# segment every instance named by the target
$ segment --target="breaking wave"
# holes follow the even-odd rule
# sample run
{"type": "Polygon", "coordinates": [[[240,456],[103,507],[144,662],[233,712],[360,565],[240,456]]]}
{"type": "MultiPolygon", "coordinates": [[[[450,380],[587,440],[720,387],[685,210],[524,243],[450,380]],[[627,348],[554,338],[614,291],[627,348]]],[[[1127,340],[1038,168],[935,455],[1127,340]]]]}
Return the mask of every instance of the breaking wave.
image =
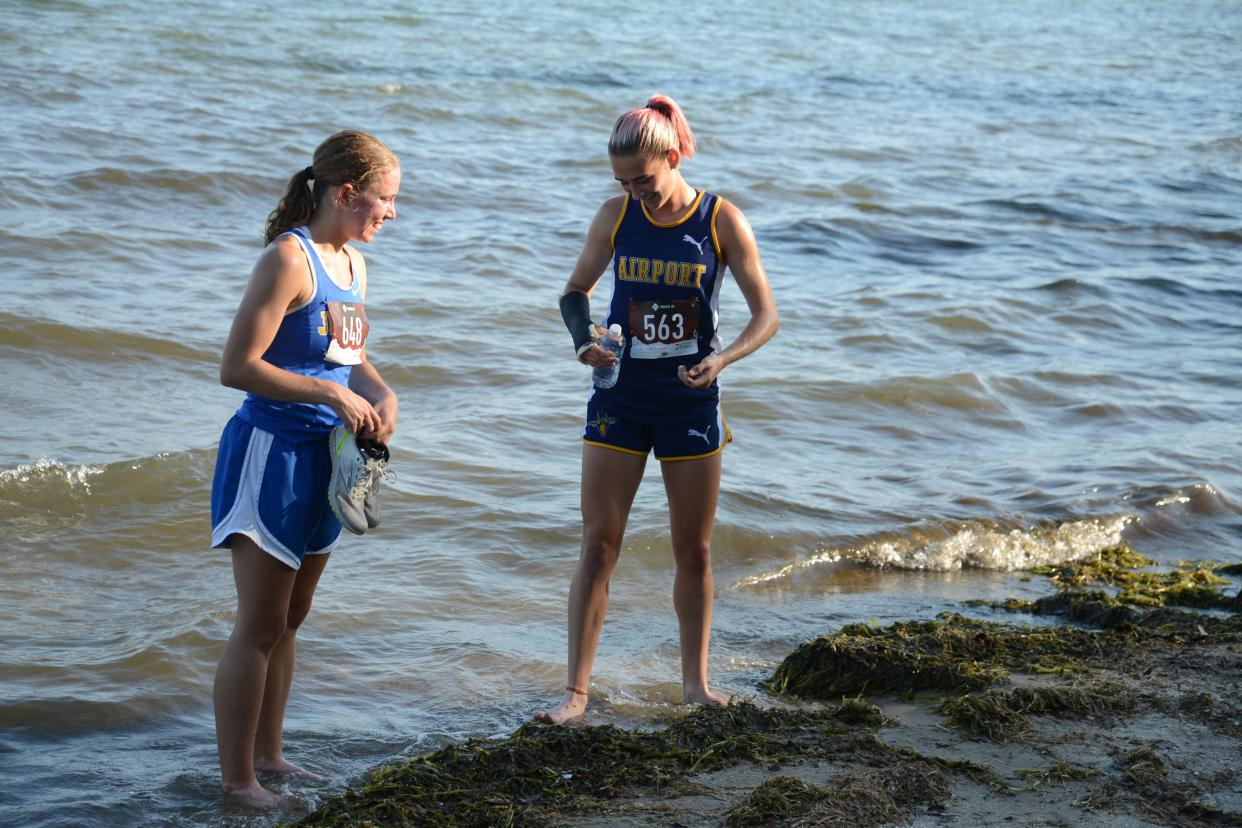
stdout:
{"type": "Polygon", "coordinates": [[[854,546],[828,549],[775,570],[740,579],[732,586],[742,588],[775,584],[805,570],[834,565],[852,565],[878,569],[943,572],[967,569],[1018,571],[1080,559],[1121,543],[1123,529],[1134,519],[1131,515],[1107,518],[1096,518],[1024,528],[974,520],[915,530],[898,535],[877,537],[854,546]]]}

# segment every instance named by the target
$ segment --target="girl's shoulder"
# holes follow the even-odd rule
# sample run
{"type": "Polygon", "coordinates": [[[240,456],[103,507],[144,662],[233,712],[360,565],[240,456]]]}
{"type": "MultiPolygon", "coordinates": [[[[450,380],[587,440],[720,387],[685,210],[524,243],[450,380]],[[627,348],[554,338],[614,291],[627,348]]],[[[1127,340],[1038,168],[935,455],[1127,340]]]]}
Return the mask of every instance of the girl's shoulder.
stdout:
{"type": "Polygon", "coordinates": [[[361,251],[357,249],[354,245],[346,243],[343,248],[348,256],[352,273],[359,283],[362,296],[365,299],[367,284],[367,269],[365,259],[361,251]]]}
{"type": "Polygon", "coordinates": [[[626,206],[630,196],[624,194],[620,194],[609,198],[603,202],[596,215],[615,218],[619,217],[626,206]]]}

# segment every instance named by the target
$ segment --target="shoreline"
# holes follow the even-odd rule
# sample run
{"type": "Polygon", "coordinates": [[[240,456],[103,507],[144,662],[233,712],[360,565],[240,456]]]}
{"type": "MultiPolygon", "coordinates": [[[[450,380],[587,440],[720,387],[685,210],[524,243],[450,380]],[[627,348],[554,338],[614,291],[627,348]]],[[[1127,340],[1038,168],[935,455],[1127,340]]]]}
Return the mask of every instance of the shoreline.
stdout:
{"type": "Polygon", "coordinates": [[[656,730],[625,730],[611,725],[554,727],[530,722],[506,738],[472,740],[372,772],[361,787],[329,798],[294,825],[684,825],[961,825],[1242,825],[1242,594],[1231,579],[1242,567],[1200,563],[1152,571],[1151,562],[1124,546],[1084,561],[1038,570],[1057,590],[1035,601],[975,602],[969,605],[991,615],[987,620],[953,613],[878,627],[854,624],[797,647],[765,683],[763,703],[736,700],[724,708],[701,708],[656,730]]]}

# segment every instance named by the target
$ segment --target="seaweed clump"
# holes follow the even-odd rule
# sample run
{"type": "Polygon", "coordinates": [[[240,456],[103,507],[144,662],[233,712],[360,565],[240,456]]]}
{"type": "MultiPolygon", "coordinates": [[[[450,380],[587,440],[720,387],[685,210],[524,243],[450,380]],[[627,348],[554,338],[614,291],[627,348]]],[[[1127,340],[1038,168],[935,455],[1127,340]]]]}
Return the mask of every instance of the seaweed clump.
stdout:
{"type": "Polygon", "coordinates": [[[968,602],[1007,611],[1060,617],[1138,640],[1155,641],[1210,636],[1229,641],[1242,632],[1242,592],[1226,598],[1217,587],[1229,581],[1219,573],[1234,574],[1234,565],[1223,567],[1209,562],[1181,563],[1172,571],[1136,571],[1152,564],[1151,560],[1125,546],[1103,551],[1093,558],[1037,569],[1037,573],[1049,576],[1059,592],[1033,601],[1012,599],[1002,602],[968,602]],[[1194,613],[1177,607],[1232,611],[1232,615],[1194,613]]]}
{"type": "Polygon", "coordinates": [[[993,606],[1011,612],[1022,612],[1046,616],[1057,616],[1116,634],[1134,644],[1141,640],[1148,643],[1163,640],[1173,641],[1190,638],[1214,637],[1222,641],[1232,640],[1242,633],[1242,617],[1237,614],[1226,616],[1199,613],[1168,607],[1142,609],[1127,604],[1103,591],[1068,590],[1032,601],[1011,600],[993,606]]]}
{"type": "Polygon", "coordinates": [[[899,622],[883,628],[849,624],[840,631],[803,644],[787,657],[763,686],[770,692],[824,700],[864,693],[909,693],[920,690],[970,691],[985,688],[1005,678],[1010,670],[1058,672],[1075,670],[1080,659],[1099,657],[1104,640],[1096,633],[1074,628],[1028,628],[975,620],[955,614],[943,614],[940,621],[899,622]]]}
{"type": "Polygon", "coordinates": [[[1089,681],[1066,686],[1028,687],[1005,690],[993,688],[979,694],[967,694],[944,700],[938,708],[956,725],[975,735],[997,741],[1003,741],[1019,737],[1033,729],[1027,716],[1056,714],[1071,718],[1132,712],[1137,704],[1137,694],[1123,685],[1101,681],[1089,681]]]}
{"type": "Polygon", "coordinates": [[[782,774],[765,781],[729,810],[724,823],[732,828],[746,828],[779,824],[805,813],[828,797],[830,792],[825,788],[782,774]]]}
{"type": "Polygon", "coordinates": [[[1031,786],[1032,789],[1049,781],[1060,783],[1093,779],[1099,775],[1099,771],[1064,761],[1060,761],[1053,765],[1048,767],[1017,770],[1017,775],[1023,778],[1034,780],[1031,786]]]}
{"type": "Polygon", "coordinates": [[[561,811],[588,811],[639,786],[658,789],[680,783],[694,770],[724,767],[746,761],[769,764],[804,758],[845,756],[864,765],[896,762],[894,753],[867,730],[841,721],[858,719],[858,705],[799,711],[760,708],[750,702],[736,702],[726,707],[703,708],[659,731],[626,731],[610,725],[587,727],[547,727],[527,723],[506,739],[471,740],[373,773],[366,785],[325,801],[319,809],[295,824],[304,826],[421,825],[503,826],[545,824],[561,811]]]}
{"type": "Polygon", "coordinates": [[[800,826],[855,826],[865,828],[905,821],[916,808],[925,804],[942,805],[949,796],[951,780],[944,770],[932,762],[913,760],[871,770],[847,772],[830,778],[822,788],[788,776],[778,776],[764,782],[727,812],[724,823],[732,828],[796,824],[800,826]]]}
{"type": "Polygon", "coordinates": [[[1227,812],[1203,803],[1198,797],[1199,791],[1192,785],[1177,783],[1170,779],[1166,763],[1150,746],[1138,745],[1119,758],[1125,779],[1131,784],[1143,807],[1170,825],[1186,827],[1208,825],[1242,825],[1242,813],[1227,812]]]}
{"type": "Polygon", "coordinates": [[[1093,557],[1032,570],[1037,574],[1048,576],[1056,586],[1065,589],[1077,589],[1096,586],[1105,586],[1117,589],[1116,598],[1120,603],[1140,607],[1176,606],[1209,609],[1229,608],[1235,601],[1225,598],[1217,587],[1230,582],[1219,574],[1222,568],[1207,562],[1183,562],[1168,571],[1151,571],[1154,561],[1124,545],[1103,550],[1093,557]]]}

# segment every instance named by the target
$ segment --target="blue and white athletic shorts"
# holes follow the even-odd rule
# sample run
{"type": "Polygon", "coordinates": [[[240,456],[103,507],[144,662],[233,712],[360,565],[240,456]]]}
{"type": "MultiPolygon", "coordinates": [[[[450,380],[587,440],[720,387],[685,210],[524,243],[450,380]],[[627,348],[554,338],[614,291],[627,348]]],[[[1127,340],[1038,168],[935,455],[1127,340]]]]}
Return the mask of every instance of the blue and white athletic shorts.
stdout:
{"type": "Polygon", "coordinates": [[[702,405],[688,412],[686,417],[668,421],[653,421],[610,414],[601,394],[592,394],[588,401],[586,420],[581,434],[585,443],[645,457],[653,449],[656,460],[667,461],[699,459],[717,454],[732,440],[732,435],[725,421],[718,402],[702,405]]]}
{"type": "Polygon", "coordinates": [[[215,468],[211,503],[213,548],[230,548],[232,535],[240,534],[249,538],[265,551],[293,569],[298,569],[305,556],[332,552],[342,528],[328,505],[327,494],[331,470],[330,454],[326,438],[292,443],[233,416],[226,425],[221,437],[215,468]]]}

